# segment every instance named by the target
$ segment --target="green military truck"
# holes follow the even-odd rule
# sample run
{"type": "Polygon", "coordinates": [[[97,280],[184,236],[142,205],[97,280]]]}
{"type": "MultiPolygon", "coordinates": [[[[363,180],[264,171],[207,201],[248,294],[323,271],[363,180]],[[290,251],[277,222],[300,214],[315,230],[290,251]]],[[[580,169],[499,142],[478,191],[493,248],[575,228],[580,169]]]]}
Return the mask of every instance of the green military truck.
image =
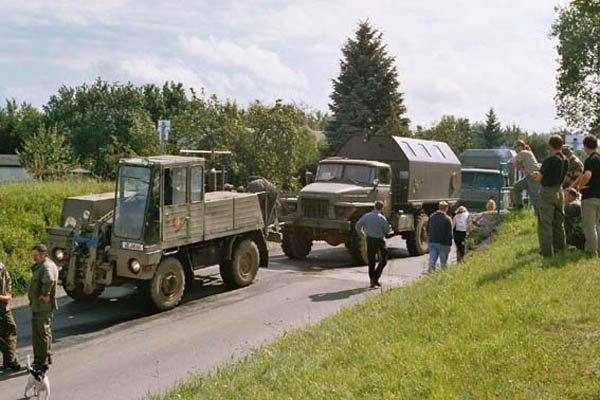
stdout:
{"type": "Polygon", "coordinates": [[[358,263],[366,263],[366,249],[365,240],[360,240],[354,229],[355,224],[362,215],[372,210],[375,200],[382,200],[385,204],[384,213],[390,222],[396,235],[401,235],[406,241],[410,255],[423,255],[427,250],[427,236],[426,229],[429,215],[437,209],[439,201],[444,200],[452,204],[459,200],[461,180],[459,160],[446,143],[401,137],[377,136],[367,139],[363,136],[355,136],[348,139],[341,147],[335,157],[324,159],[319,164],[314,183],[305,186],[297,197],[282,200],[282,215],[279,219],[284,222],[282,244],[283,251],[291,259],[303,259],[309,254],[313,241],[322,240],[333,246],[344,243],[358,263]]]}
{"type": "Polygon", "coordinates": [[[264,218],[257,193],[205,192],[205,166],[203,158],[175,156],[157,156],[123,160],[119,163],[115,192],[95,195],[71,197],[64,200],[59,226],[48,228],[47,242],[51,257],[60,267],[60,281],[67,294],[77,300],[94,299],[108,286],[134,282],[148,294],[152,304],[159,310],[167,310],[178,305],[186,287],[192,287],[194,270],[219,263],[221,277],[226,284],[236,287],[246,286],[252,283],[260,266],[266,267],[268,262],[264,218]]]}

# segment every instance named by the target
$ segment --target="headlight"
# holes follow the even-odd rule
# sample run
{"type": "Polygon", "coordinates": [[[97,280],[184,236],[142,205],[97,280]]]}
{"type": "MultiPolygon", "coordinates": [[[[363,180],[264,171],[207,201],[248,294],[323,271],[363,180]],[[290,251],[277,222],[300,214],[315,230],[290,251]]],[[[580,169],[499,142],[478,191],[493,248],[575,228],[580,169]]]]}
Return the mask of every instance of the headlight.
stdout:
{"type": "Polygon", "coordinates": [[[62,249],[58,248],[54,250],[54,256],[57,261],[62,261],[64,258],[64,252],[62,249]]]}
{"type": "Polygon", "coordinates": [[[83,214],[82,215],[83,220],[89,220],[90,216],[90,211],[88,210],[84,210],[83,214]]]}
{"type": "Polygon", "coordinates": [[[132,272],[136,274],[139,273],[140,269],[141,269],[141,265],[139,261],[135,259],[131,259],[129,263],[129,268],[131,271],[132,272]]]}
{"type": "Polygon", "coordinates": [[[335,209],[336,214],[336,218],[346,218],[349,214],[351,211],[352,210],[348,207],[346,207],[336,206],[335,209]]]}

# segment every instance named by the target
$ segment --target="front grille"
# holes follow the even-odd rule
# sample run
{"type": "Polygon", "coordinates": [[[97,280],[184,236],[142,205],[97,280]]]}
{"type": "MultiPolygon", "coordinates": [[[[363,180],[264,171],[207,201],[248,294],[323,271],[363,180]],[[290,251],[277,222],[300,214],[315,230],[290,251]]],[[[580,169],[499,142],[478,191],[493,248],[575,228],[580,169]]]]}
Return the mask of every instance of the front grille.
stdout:
{"type": "Polygon", "coordinates": [[[302,213],[304,217],[311,218],[328,218],[328,200],[314,199],[301,199],[301,203],[302,213]]]}

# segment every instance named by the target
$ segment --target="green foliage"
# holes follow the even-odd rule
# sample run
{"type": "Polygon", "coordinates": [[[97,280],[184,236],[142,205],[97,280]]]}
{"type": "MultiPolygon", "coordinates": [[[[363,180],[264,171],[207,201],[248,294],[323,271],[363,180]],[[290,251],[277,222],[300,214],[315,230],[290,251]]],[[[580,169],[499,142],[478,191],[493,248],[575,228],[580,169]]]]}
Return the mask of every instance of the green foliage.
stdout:
{"type": "Polygon", "coordinates": [[[501,147],[505,142],[502,133],[501,124],[498,119],[493,108],[491,108],[486,115],[485,127],[482,133],[482,140],[484,148],[492,149],[501,147]]]}
{"type": "Polygon", "coordinates": [[[195,378],[156,398],[166,399],[530,399],[591,399],[600,396],[600,350],[596,339],[600,325],[598,302],[600,275],[596,260],[584,258],[582,251],[570,250],[565,254],[546,261],[538,254],[535,219],[532,213],[519,216],[509,216],[492,243],[479,251],[468,253],[463,263],[425,277],[402,288],[391,290],[346,309],[314,326],[288,335],[239,362],[219,369],[208,376],[195,378]]]}
{"type": "Polygon", "coordinates": [[[51,227],[58,223],[63,199],[69,196],[107,192],[114,190],[114,183],[109,182],[105,183],[88,182],[82,183],[64,182],[66,183],[53,182],[51,183],[20,183],[0,184],[0,238],[0,261],[6,265],[12,277],[15,295],[25,293],[30,277],[30,272],[29,268],[32,263],[30,253],[30,249],[36,244],[44,242],[46,237],[44,214],[48,216],[51,227]]]}
{"type": "Polygon", "coordinates": [[[557,47],[559,67],[557,73],[557,92],[556,99],[558,115],[566,120],[569,125],[584,130],[591,128],[600,130],[600,2],[596,0],[575,0],[566,5],[555,7],[558,15],[552,27],[551,35],[558,40],[557,47]]]}
{"type": "Polygon", "coordinates": [[[45,180],[60,179],[67,175],[73,167],[73,156],[71,147],[65,143],[65,137],[58,130],[56,126],[46,129],[42,124],[34,134],[26,137],[22,144],[22,150],[17,151],[22,166],[38,180],[45,180]]]}
{"type": "Polygon", "coordinates": [[[439,122],[435,123],[431,128],[425,129],[418,125],[415,135],[416,137],[422,139],[446,142],[457,155],[461,153],[465,150],[473,146],[474,133],[468,118],[457,118],[451,115],[444,115],[439,122]]]}
{"type": "Polygon", "coordinates": [[[17,150],[21,149],[22,143],[25,138],[35,133],[43,122],[41,113],[35,108],[27,103],[23,103],[19,107],[14,99],[12,100],[7,100],[5,108],[0,107],[0,154],[14,154],[17,150]]]}
{"type": "Polygon", "coordinates": [[[398,91],[399,85],[394,57],[387,54],[386,47],[383,42],[382,33],[371,27],[367,21],[361,21],[358,25],[354,38],[348,39],[342,50],[343,58],[340,62],[340,73],[337,79],[333,79],[333,91],[329,107],[332,113],[332,117],[327,125],[325,133],[328,139],[331,152],[335,152],[339,146],[349,136],[358,134],[369,135],[378,133],[399,135],[408,133],[408,119],[402,117],[406,112],[402,93],[398,91]]]}

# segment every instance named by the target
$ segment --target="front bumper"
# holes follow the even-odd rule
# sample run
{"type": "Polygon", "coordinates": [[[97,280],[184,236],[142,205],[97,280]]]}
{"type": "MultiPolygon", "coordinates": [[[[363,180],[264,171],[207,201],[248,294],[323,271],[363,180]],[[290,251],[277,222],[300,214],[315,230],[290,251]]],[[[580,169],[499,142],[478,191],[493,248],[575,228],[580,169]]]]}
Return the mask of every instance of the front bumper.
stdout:
{"type": "Polygon", "coordinates": [[[305,218],[301,218],[294,216],[281,217],[281,221],[295,226],[310,228],[326,229],[346,231],[351,231],[352,227],[351,222],[346,220],[331,220],[323,219],[305,218]]]}

